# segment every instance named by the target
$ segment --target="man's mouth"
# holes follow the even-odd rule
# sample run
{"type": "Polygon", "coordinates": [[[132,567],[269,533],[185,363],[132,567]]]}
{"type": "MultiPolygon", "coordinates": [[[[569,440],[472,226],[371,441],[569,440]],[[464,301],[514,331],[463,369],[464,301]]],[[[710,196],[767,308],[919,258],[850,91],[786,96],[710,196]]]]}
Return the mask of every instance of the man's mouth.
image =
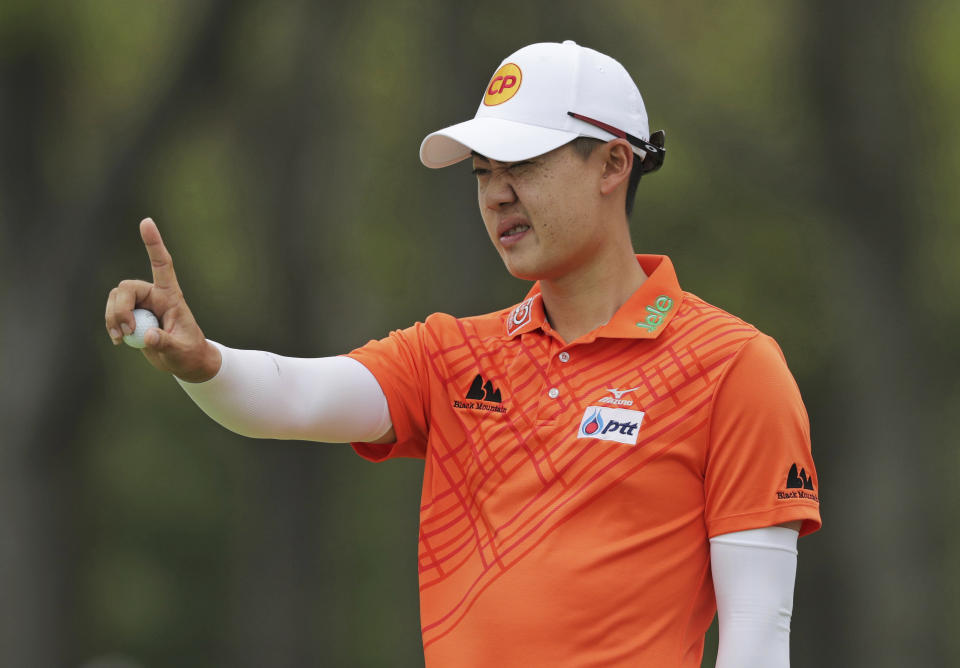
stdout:
{"type": "Polygon", "coordinates": [[[530,229],[530,225],[524,223],[520,223],[511,227],[505,231],[500,235],[502,239],[507,238],[518,235],[530,229]]]}

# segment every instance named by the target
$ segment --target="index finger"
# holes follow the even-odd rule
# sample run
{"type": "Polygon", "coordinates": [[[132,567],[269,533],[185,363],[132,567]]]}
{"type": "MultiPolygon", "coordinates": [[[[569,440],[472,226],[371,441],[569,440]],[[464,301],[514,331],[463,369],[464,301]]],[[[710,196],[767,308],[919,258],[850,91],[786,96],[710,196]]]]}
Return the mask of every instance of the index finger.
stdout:
{"type": "Polygon", "coordinates": [[[140,233],[151,262],[154,285],[160,289],[174,289],[179,286],[173,268],[172,259],[163,242],[156,224],[151,218],[147,218],[140,222],[140,233]]]}

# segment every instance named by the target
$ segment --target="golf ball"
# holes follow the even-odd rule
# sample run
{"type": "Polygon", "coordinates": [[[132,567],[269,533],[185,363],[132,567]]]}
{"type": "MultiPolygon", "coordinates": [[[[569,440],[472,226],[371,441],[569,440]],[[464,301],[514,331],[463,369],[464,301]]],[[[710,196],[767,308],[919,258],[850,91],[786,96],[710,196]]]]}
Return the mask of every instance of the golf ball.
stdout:
{"type": "Polygon", "coordinates": [[[128,335],[123,336],[123,341],[129,346],[140,349],[145,348],[144,336],[147,330],[151,328],[158,328],[159,324],[158,320],[152,312],[146,309],[134,309],[134,314],[136,326],[135,331],[128,335]]]}

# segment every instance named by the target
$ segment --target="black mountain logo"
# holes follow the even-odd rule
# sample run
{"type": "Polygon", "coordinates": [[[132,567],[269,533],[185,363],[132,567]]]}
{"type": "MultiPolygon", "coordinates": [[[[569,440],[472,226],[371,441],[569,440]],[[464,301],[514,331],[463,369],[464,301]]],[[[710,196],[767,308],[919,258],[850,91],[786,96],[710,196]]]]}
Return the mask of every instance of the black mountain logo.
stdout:
{"type": "Polygon", "coordinates": [[[799,488],[810,490],[814,490],[814,487],[812,478],[808,477],[804,469],[800,469],[799,474],[797,465],[793,464],[788,473],[786,485],[787,488],[799,488]]]}
{"type": "Polygon", "coordinates": [[[501,403],[502,401],[500,390],[495,388],[489,380],[485,382],[481,375],[477,373],[466,395],[466,399],[483,400],[490,402],[501,403]]]}

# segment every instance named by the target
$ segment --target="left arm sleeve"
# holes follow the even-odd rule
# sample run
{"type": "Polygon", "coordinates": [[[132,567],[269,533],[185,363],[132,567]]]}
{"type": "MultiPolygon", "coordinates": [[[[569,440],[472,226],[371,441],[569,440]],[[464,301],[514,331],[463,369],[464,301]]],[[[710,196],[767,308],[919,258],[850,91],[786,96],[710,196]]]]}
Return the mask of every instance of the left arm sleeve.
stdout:
{"type": "MultiPolygon", "coordinates": [[[[364,365],[376,380],[386,398],[390,420],[397,439],[389,444],[355,442],[351,444],[358,454],[369,461],[378,462],[397,457],[410,457],[424,459],[426,455],[430,418],[428,409],[430,382],[429,365],[424,343],[426,323],[418,323],[411,327],[393,332],[384,339],[371,341],[364,346],[349,353],[348,357],[364,365]]],[[[426,322],[432,322],[438,316],[431,316],[426,322]]]]}
{"type": "Polygon", "coordinates": [[[801,520],[800,536],[816,531],[821,525],[819,509],[819,483],[811,452],[808,418],[797,386],[775,341],[766,335],[759,334],[744,345],[727,368],[714,397],[705,470],[705,518],[709,537],[801,520]]]}
{"type": "Polygon", "coordinates": [[[794,529],[774,526],[720,535],[710,539],[711,563],[718,613],[719,641],[716,668],[789,668],[789,641],[797,560],[796,546],[798,534],[794,529]]]}

